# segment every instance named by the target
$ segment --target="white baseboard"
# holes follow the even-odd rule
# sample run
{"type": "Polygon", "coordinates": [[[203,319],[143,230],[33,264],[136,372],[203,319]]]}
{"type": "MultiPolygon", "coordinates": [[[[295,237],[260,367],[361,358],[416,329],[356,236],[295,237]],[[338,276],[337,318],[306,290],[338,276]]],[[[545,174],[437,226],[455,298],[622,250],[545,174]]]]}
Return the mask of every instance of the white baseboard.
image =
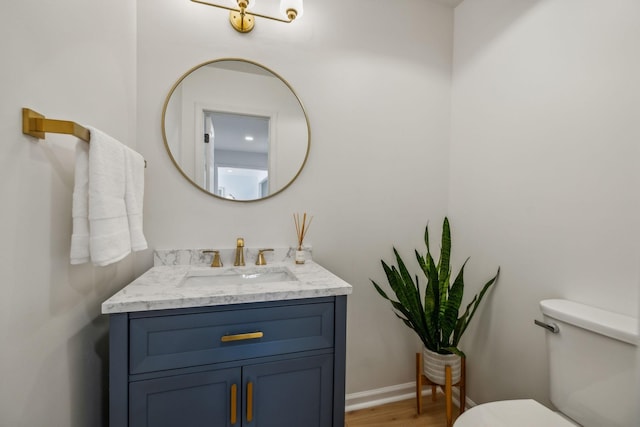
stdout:
{"type": "MultiPolygon", "coordinates": [[[[374,407],[394,402],[411,399],[415,399],[415,382],[407,383],[354,393],[347,394],[345,398],[345,412],[374,407]]],[[[459,405],[459,394],[457,388],[453,388],[453,400],[456,405],[459,405]]],[[[431,387],[424,386],[423,389],[423,396],[431,396],[431,387]]],[[[468,408],[477,405],[471,400],[466,397],[466,407],[468,408]]],[[[438,393],[442,394],[439,388],[438,393]]]]}

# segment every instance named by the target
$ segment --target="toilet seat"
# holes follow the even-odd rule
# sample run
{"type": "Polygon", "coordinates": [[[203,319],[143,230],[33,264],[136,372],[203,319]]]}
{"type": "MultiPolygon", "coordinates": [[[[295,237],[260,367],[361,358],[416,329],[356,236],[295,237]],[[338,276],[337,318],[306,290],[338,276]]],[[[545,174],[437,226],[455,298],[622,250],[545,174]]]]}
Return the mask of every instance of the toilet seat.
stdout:
{"type": "Polygon", "coordinates": [[[559,414],[547,408],[536,401],[531,399],[524,399],[520,400],[512,400],[492,402],[479,405],[472,408],[460,415],[454,424],[454,427],[540,427],[575,427],[578,425],[569,421],[559,414]]]}

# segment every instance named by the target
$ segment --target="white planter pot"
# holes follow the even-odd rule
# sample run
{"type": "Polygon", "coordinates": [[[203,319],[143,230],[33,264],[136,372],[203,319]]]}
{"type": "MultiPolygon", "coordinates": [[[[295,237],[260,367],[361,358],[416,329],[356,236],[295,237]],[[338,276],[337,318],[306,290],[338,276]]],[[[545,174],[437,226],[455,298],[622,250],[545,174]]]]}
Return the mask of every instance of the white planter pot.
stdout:
{"type": "Polygon", "coordinates": [[[452,384],[459,382],[461,375],[461,360],[460,356],[453,354],[447,354],[445,355],[436,353],[425,348],[423,348],[423,370],[426,377],[435,384],[445,385],[445,366],[451,366],[452,384]]]}

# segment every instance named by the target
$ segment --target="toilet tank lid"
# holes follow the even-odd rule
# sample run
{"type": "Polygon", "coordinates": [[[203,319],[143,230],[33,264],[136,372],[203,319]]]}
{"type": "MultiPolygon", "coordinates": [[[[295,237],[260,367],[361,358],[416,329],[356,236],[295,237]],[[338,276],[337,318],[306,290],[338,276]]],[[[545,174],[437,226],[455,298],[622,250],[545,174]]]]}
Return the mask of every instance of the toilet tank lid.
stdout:
{"type": "Polygon", "coordinates": [[[560,321],[579,327],[634,345],[638,345],[638,319],[633,317],[590,306],[572,301],[560,299],[549,299],[540,302],[540,307],[543,314],[560,321]]]}

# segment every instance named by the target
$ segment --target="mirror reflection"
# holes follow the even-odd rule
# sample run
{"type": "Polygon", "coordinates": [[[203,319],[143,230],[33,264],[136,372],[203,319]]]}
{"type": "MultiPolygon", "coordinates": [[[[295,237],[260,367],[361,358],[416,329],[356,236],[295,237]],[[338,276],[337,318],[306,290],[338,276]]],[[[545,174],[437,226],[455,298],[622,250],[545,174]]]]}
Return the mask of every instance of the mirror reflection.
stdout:
{"type": "Polygon", "coordinates": [[[275,195],[291,184],[305,164],[309,147],[309,125],[303,106],[291,87],[277,74],[254,62],[238,59],[213,60],[193,68],[180,78],[168,95],[164,107],[162,125],[165,144],[172,160],[184,177],[203,191],[220,198],[238,201],[260,200],[275,195]]]}

